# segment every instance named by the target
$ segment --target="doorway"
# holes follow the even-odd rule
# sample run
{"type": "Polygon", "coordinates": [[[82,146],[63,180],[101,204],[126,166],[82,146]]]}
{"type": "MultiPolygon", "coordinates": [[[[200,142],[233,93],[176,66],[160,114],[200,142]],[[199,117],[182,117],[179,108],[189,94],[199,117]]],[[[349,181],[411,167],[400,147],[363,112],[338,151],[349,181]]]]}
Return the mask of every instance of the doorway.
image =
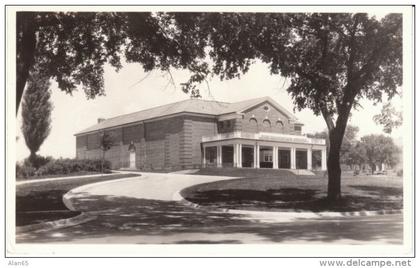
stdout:
{"type": "Polygon", "coordinates": [[[131,151],[129,157],[129,168],[132,169],[136,169],[136,156],[135,152],[131,151]]]}
{"type": "Polygon", "coordinates": [[[290,169],[291,167],[291,154],[290,149],[279,149],[279,154],[278,152],[279,160],[278,158],[279,164],[279,168],[290,169]]]}

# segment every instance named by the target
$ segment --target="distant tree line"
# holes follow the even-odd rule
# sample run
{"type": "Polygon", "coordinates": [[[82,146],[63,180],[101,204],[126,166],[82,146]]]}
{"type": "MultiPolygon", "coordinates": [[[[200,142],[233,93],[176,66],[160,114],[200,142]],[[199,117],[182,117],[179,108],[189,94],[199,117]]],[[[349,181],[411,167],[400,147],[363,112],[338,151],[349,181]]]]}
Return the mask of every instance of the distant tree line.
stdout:
{"type": "MultiPolygon", "coordinates": [[[[372,134],[363,136],[359,139],[357,139],[357,135],[359,128],[355,126],[348,125],[343,139],[343,143],[340,152],[340,164],[349,166],[352,169],[362,170],[367,165],[372,173],[376,172],[378,165],[381,169],[382,164],[384,164],[388,167],[394,168],[400,161],[401,148],[395,144],[392,138],[381,134],[372,134]]],[[[327,150],[329,150],[328,135],[327,129],[326,130],[312,134],[307,134],[308,137],[315,138],[327,139],[327,150]]]]}

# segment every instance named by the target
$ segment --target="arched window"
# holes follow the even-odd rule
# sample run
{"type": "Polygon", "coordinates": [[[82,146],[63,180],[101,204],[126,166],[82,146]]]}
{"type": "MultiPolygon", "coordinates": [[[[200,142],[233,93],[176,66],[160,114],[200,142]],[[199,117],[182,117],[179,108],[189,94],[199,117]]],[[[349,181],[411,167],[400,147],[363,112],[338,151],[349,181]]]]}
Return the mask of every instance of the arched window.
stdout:
{"type": "Polygon", "coordinates": [[[250,125],[249,123],[250,128],[249,126],[249,131],[254,132],[258,132],[258,123],[256,119],[255,118],[251,118],[249,121],[250,125]]]}
{"type": "Polygon", "coordinates": [[[263,129],[264,131],[269,130],[271,130],[271,123],[268,119],[264,119],[263,122],[263,129]]]}
{"type": "Polygon", "coordinates": [[[285,127],[284,126],[283,122],[279,119],[278,121],[277,119],[276,126],[280,128],[281,128],[285,127]]]}

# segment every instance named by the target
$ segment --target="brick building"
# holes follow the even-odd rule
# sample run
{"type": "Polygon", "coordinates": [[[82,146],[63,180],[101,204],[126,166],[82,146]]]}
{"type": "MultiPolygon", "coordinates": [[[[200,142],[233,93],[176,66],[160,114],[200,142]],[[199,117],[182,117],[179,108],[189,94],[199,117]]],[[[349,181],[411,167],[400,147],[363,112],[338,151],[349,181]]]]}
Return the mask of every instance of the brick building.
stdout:
{"type": "Polygon", "coordinates": [[[113,169],[128,168],[148,170],[153,169],[179,169],[196,168],[204,166],[226,166],[242,168],[266,168],[311,169],[326,170],[326,149],[325,140],[309,138],[301,134],[302,124],[298,122],[297,118],[268,96],[234,103],[230,103],[195,99],[190,99],[108,119],[98,119],[98,123],[76,134],[76,149],[77,158],[84,159],[101,158],[102,152],[99,147],[100,137],[104,132],[108,133],[113,137],[114,145],[106,153],[106,159],[111,161],[113,169]]]}

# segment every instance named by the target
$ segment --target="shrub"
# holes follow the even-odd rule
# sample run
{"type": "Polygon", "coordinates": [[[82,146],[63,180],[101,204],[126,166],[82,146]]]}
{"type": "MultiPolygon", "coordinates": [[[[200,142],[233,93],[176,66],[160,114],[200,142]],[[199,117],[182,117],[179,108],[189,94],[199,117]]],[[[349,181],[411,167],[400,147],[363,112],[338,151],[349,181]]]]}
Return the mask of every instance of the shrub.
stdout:
{"type": "Polygon", "coordinates": [[[35,174],[36,169],[31,165],[28,165],[16,163],[16,177],[19,178],[24,178],[33,177],[35,174]]]}
{"type": "Polygon", "coordinates": [[[30,157],[26,159],[25,158],[25,162],[30,162],[30,163],[34,168],[38,169],[39,167],[43,166],[52,161],[53,161],[53,158],[49,156],[45,157],[37,155],[33,156],[35,157],[30,157]]]}
{"type": "MultiPolygon", "coordinates": [[[[37,176],[58,175],[62,175],[84,171],[91,172],[101,172],[102,166],[102,159],[83,159],[85,160],[77,159],[62,159],[64,158],[57,159],[47,158],[43,158],[45,164],[36,169],[29,160],[25,159],[23,164],[16,163],[16,178],[25,178],[37,176]]],[[[111,163],[108,161],[104,161],[103,166],[105,173],[109,173],[111,168],[111,163]]]]}

